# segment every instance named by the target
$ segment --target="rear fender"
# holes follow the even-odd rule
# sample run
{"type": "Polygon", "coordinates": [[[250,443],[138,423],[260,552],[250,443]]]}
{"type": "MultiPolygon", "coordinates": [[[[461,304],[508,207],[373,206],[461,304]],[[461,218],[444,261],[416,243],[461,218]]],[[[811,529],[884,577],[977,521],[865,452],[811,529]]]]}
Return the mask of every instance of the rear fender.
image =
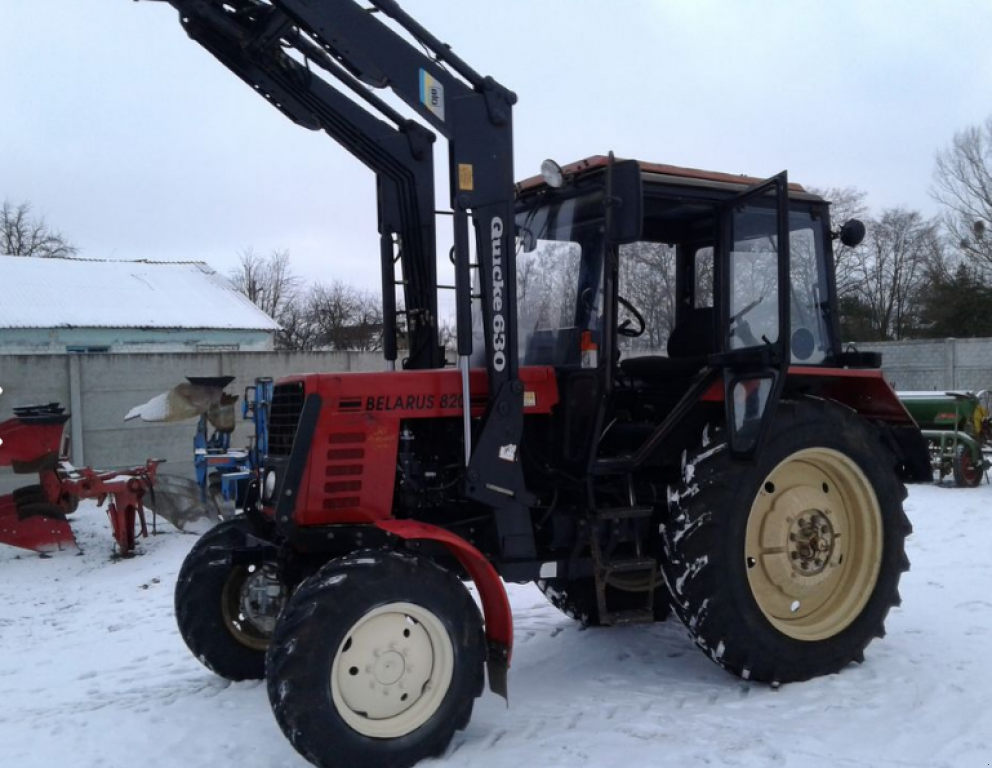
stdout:
{"type": "Polygon", "coordinates": [[[480,595],[485,621],[485,631],[489,650],[487,664],[490,689],[501,697],[507,698],[507,674],[512,653],[513,631],[512,613],[505,588],[497,572],[481,552],[463,538],[443,528],[423,523],[406,520],[385,519],[374,522],[378,528],[405,541],[429,540],[445,545],[471,577],[480,595]]]}
{"type": "Polygon", "coordinates": [[[794,392],[802,392],[837,402],[855,411],[878,429],[881,437],[897,457],[899,474],[904,482],[932,482],[928,445],[915,421],[879,369],[860,369],[792,366],[785,387],[794,392]]]}
{"type": "MultiPolygon", "coordinates": [[[[810,396],[833,401],[855,411],[878,429],[882,439],[895,454],[898,460],[900,477],[907,482],[928,482],[932,481],[928,446],[915,421],[879,369],[863,369],[810,366],[790,366],[783,397],[810,396]]],[[[699,400],[706,402],[722,402],[724,395],[722,382],[715,382],[699,400]]]]}

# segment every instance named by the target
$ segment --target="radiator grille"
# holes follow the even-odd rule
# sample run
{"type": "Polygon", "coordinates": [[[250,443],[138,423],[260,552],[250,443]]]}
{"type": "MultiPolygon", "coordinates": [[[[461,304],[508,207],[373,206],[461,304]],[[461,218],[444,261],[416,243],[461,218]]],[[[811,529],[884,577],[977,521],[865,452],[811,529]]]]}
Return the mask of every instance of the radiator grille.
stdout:
{"type": "Polygon", "coordinates": [[[327,454],[328,463],[325,467],[325,474],[323,508],[327,510],[342,510],[357,507],[361,504],[360,496],[363,486],[366,432],[336,432],[328,435],[327,440],[328,447],[327,454]]]}
{"type": "Polygon", "coordinates": [[[289,456],[292,449],[305,399],[304,386],[302,382],[288,383],[274,386],[269,422],[269,453],[274,456],[289,456]]]}

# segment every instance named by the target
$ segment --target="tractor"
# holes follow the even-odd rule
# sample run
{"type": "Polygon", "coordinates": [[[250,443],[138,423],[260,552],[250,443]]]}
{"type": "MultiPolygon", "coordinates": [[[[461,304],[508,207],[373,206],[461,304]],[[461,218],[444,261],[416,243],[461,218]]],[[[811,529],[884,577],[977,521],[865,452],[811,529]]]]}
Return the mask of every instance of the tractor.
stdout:
{"type": "Polygon", "coordinates": [[[188,35],[302,128],[326,132],[376,174],[384,318],[384,372],[291,375],[274,382],[269,424],[269,450],[259,480],[249,487],[243,517],[214,526],[191,550],[178,576],[174,603],[180,632],[193,654],[215,673],[232,680],[264,679],[276,721],[300,754],[323,768],[363,765],[397,768],[443,752],[486,686],[506,697],[513,640],[512,613],[503,582],[534,582],[559,609],[588,625],[619,626],[678,618],[699,647],[719,666],[743,679],[779,685],[835,673],[863,657],[898,597],[910,524],[904,512],[905,482],[930,478],[926,442],[880,372],[878,355],[841,349],[832,251],[834,239],[853,245],[865,234],[859,221],[833,225],[828,202],[780,174],[766,180],[597,155],[563,167],[549,160],[535,176],[516,183],[513,166],[513,91],[478,73],[393,1],[389,0],[169,0],[188,35]],[[447,138],[457,325],[457,366],[448,366],[438,338],[438,289],[433,147],[437,134],[447,138]],[[376,92],[386,88],[417,116],[412,120],[376,92]]]}

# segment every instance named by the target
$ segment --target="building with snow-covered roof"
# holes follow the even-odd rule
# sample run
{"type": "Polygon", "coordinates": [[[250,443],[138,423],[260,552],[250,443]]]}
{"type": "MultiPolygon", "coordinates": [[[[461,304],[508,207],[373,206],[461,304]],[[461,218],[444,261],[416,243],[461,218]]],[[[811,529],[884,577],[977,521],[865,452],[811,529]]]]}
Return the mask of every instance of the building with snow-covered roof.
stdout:
{"type": "Polygon", "coordinates": [[[278,324],[232,287],[229,281],[202,262],[153,262],[0,256],[0,354],[52,354],[93,352],[116,353],[133,352],[272,351],[278,324]]]}

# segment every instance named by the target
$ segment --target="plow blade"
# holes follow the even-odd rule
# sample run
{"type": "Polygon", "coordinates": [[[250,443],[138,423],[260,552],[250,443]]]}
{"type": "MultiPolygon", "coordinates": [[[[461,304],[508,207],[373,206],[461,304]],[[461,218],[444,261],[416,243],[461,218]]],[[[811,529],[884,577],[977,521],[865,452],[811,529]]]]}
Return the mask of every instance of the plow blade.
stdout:
{"type": "Polygon", "coordinates": [[[78,545],[63,510],[57,506],[31,496],[23,497],[15,500],[15,494],[0,496],[0,543],[33,551],[43,554],[66,550],[78,551],[78,545]]]}
{"type": "Polygon", "coordinates": [[[142,404],[131,409],[125,417],[125,421],[138,418],[146,422],[175,422],[182,421],[206,414],[208,421],[217,429],[223,432],[232,432],[235,424],[235,412],[234,405],[238,398],[223,391],[223,387],[232,381],[234,377],[191,377],[188,382],[182,383],[142,404]]]}
{"type": "Polygon", "coordinates": [[[199,485],[193,480],[183,477],[158,473],[153,491],[145,500],[146,506],[153,510],[155,514],[164,518],[178,529],[183,530],[188,523],[196,520],[205,519],[215,523],[228,514],[209,496],[206,502],[202,499],[199,485]]]}

